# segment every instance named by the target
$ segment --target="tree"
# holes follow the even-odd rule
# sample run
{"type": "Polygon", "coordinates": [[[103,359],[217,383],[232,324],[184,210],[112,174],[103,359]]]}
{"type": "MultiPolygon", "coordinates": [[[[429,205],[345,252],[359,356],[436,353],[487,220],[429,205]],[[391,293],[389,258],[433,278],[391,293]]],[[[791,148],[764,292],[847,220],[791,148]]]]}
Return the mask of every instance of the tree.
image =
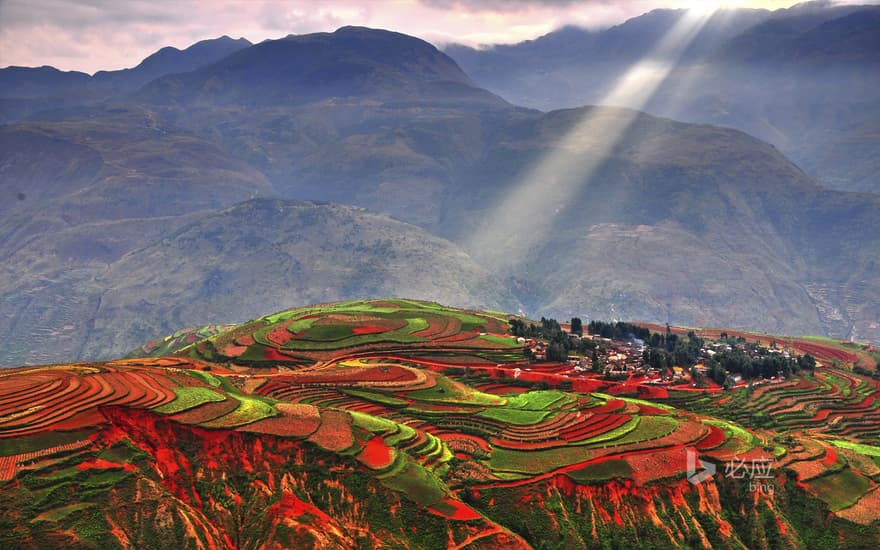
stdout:
{"type": "Polygon", "coordinates": [[[571,319],[571,333],[581,336],[583,335],[583,328],[582,321],[579,317],[575,317],[571,319]]]}
{"type": "Polygon", "coordinates": [[[816,363],[815,358],[808,354],[806,354],[797,358],[797,363],[800,368],[811,372],[815,372],[816,363]]]}
{"type": "Polygon", "coordinates": [[[601,360],[598,353],[598,350],[594,348],[592,354],[591,360],[592,364],[591,367],[593,372],[601,372],[604,367],[604,361],[601,360]]]}
{"type": "Polygon", "coordinates": [[[526,337],[527,333],[525,322],[519,319],[513,318],[509,320],[511,333],[515,336],[520,337],[526,337]]]}
{"type": "Polygon", "coordinates": [[[546,352],[546,357],[547,361],[556,362],[562,362],[566,361],[568,357],[567,352],[564,346],[559,343],[554,342],[549,345],[546,352]]]}

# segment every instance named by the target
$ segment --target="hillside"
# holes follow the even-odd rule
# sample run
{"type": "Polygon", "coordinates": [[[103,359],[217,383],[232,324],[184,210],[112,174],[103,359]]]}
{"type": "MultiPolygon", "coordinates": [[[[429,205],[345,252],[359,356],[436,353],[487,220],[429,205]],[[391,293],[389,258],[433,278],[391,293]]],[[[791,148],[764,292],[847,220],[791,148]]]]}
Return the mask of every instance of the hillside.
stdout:
{"type": "MultiPolygon", "coordinates": [[[[29,266],[19,252],[5,265],[3,275],[8,289],[24,299],[6,301],[4,308],[11,314],[5,327],[4,363],[9,366],[26,361],[44,363],[62,361],[66,357],[112,357],[181,326],[249,319],[285,304],[367,297],[395,292],[468,306],[516,308],[519,304],[511,292],[452,243],[430,235],[414,226],[354,207],[257,198],[222,211],[158,221],[180,229],[142,234],[146,244],[116,257],[100,259],[78,269],[33,267],[32,272],[45,274],[35,280],[15,278],[29,266]]],[[[114,231],[138,231],[151,225],[140,220],[124,220],[112,225],[114,231]]],[[[79,232],[86,239],[97,228],[88,225],[79,232]]]]}
{"type": "Polygon", "coordinates": [[[0,373],[0,493],[9,506],[0,517],[3,543],[19,547],[147,547],[171,539],[184,546],[229,547],[369,548],[391,544],[429,549],[462,546],[484,548],[596,547],[735,548],[766,544],[773,548],[872,547],[879,539],[876,504],[880,448],[869,443],[877,429],[852,422],[859,410],[876,410],[876,382],[848,372],[845,367],[821,368],[754,392],[718,393],[604,381],[596,376],[556,374],[568,365],[529,364],[508,329],[507,315],[406,300],[373,300],[319,305],[287,310],[215,332],[167,357],[9,369],[0,373]],[[788,410],[785,423],[771,429],[747,428],[728,416],[741,410],[730,399],[788,410]],[[804,427],[814,417],[834,419],[847,433],[804,427]],[[724,473],[731,463],[748,465],[740,477],[724,473]]]}
{"type": "Polygon", "coordinates": [[[520,304],[504,286],[453,244],[390,217],[347,206],[264,199],[258,199],[203,217],[149,246],[126,255],[100,274],[98,281],[106,289],[94,314],[94,327],[82,352],[87,358],[117,355],[148,339],[172,331],[175,327],[197,323],[249,319],[285,304],[321,302],[386,295],[392,292],[471,307],[516,308],[520,304]]]}
{"type": "Polygon", "coordinates": [[[625,110],[587,108],[552,112],[507,126],[504,131],[510,138],[493,140],[476,170],[463,176],[459,184],[470,193],[453,195],[446,209],[457,216],[449,219],[450,239],[464,241],[473,257],[510,276],[528,310],[564,317],[676,320],[692,326],[733,326],[794,334],[827,333],[848,337],[847,332],[834,332],[849,323],[856,337],[876,341],[878,283],[872,274],[871,252],[880,250],[880,233],[872,229],[879,221],[880,201],[876,195],[834,192],[823,189],[775,149],[738,131],[703,125],[688,125],[639,114],[622,140],[591,174],[581,174],[576,167],[592,163],[591,151],[603,149],[603,136],[583,135],[573,138],[580,120],[593,120],[593,127],[603,127],[630,116],[625,110]],[[549,155],[547,144],[566,134],[566,150],[553,157],[556,165],[567,167],[566,173],[555,177],[571,192],[543,207],[537,206],[550,191],[528,180],[536,160],[549,155]],[[487,185],[498,172],[506,175],[493,186],[487,185]],[[536,242],[528,236],[539,231],[543,238],[536,242]],[[506,202],[513,192],[519,198],[514,204],[506,202]],[[499,203],[512,210],[499,212],[499,203]]]}

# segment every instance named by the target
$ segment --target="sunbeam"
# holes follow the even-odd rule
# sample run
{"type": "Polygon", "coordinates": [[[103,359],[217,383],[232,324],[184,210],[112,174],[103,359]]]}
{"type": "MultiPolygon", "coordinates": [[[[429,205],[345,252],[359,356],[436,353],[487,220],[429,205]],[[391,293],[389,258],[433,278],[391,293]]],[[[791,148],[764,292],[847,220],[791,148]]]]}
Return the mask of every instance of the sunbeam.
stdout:
{"type": "MultiPolygon", "coordinates": [[[[594,108],[589,110],[584,116],[522,179],[519,185],[502,200],[478,231],[474,231],[465,244],[469,251],[486,264],[499,269],[514,267],[527,257],[534,248],[544,242],[554,223],[554,218],[591,179],[619,142],[638,115],[638,111],[594,108]]],[[[713,14],[714,10],[687,10],[675,25],[648,56],[628,71],[600,101],[598,105],[625,107],[637,109],[644,107],[677,64],[682,54],[713,14]]]]}

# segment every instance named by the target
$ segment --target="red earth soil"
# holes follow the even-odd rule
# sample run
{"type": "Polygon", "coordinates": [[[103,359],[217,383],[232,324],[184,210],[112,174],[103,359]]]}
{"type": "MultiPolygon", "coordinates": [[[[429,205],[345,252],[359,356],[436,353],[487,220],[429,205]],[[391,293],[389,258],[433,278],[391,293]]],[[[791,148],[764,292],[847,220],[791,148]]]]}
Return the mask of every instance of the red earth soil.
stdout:
{"type": "Polygon", "coordinates": [[[714,448],[720,445],[726,441],[726,437],[723,431],[715,425],[709,425],[709,433],[701,440],[696,445],[698,450],[706,450],[714,448]]]}
{"type": "Polygon", "coordinates": [[[481,518],[481,515],[463,503],[450,497],[446,497],[441,501],[445,504],[454,508],[455,510],[452,514],[441,512],[433,508],[429,508],[430,511],[435,514],[452,519],[467,521],[481,518]]]}
{"type": "Polygon", "coordinates": [[[826,447],[826,452],[823,458],[823,465],[830,467],[834,465],[837,460],[837,453],[834,448],[829,446],[830,447],[826,447]]]}
{"type": "Polygon", "coordinates": [[[326,524],[332,523],[331,518],[321,510],[311,504],[301,501],[292,493],[285,491],[280,501],[272,505],[268,510],[268,516],[279,519],[283,517],[292,518],[296,518],[306,514],[310,515],[326,524]]]}
{"type": "Polygon", "coordinates": [[[557,447],[562,447],[567,445],[569,441],[558,439],[548,440],[544,441],[528,442],[511,440],[493,437],[489,438],[494,446],[518,450],[531,451],[557,447]]]}
{"type": "Polygon", "coordinates": [[[641,384],[638,387],[638,397],[644,399],[663,399],[668,398],[668,393],[667,388],[641,384]]]}
{"type": "Polygon", "coordinates": [[[585,409],[584,412],[587,412],[595,414],[616,412],[626,407],[626,402],[620,399],[608,399],[605,404],[585,409]]]}
{"type": "Polygon", "coordinates": [[[638,485],[644,485],[654,480],[675,476],[685,471],[687,462],[685,448],[681,446],[675,446],[669,448],[656,450],[650,453],[632,454],[625,459],[633,470],[633,477],[638,485]]]}
{"type": "Polygon", "coordinates": [[[77,469],[81,471],[89,469],[110,469],[121,468],[127,471],[137,471],[137,468],[132,465],[127,463],[123,464],[110,461],[103,459],[98,458],[91,460],[82,462],[77,465],[77,469]]]}
{"type": "Polygon", "coordinates": [[[284,437],[307,437],[316,431],[321,423],[319,417],[314,419],[301,417],[282,416],[260,420],[237,428],[237,431],[243,431],[276,435],[284,437]]]}
{"type": "Polygon", "coordinates": [[[293,338],[293,334],[287,329],[286,325],[280,325],[275,327],[274,327],[266,333],[266,340],[275,346],[280,348],[284,346],[293,338]]]}
{"type": "Polygon", "coordinates": [[[289,380],[297,384],[327,384],[377,382],[393,382],[416,381],[416,375],[410,370],[394,365],[383,365],[361,368],[343,367],[323,370],[316,372],[308,372],[290,375],[289,380]]]}
{"type": "Polygon", "coordinates": [[[647,405],[639,404],[639,410],[640,414],[645,415],[663,415],[668,414],[668,411],[647,405]]]}
{"type": "Polygon", "coordinates": [[[363,325],[356,327],[352,328],[352,333],[355,335],[360,335],[373,334],[386,332],[390,329],[384,327],[372,325],[363,325]]]}
{"type": "Polygon", "coordinates": [[[489,453],[491,449],[483,438],[473,435],[454,432],[441,432],[436,435],[446,442],[453,440],[469,440],[476,444],[484,453],[489,453]]]}
{"type": "Polygon", "coordinates": [[[853,363],[857,360],[857,356],[853,353],[848,352],[829,346],[825,346],[818,344],[809,343],[798,341],[792,346],[801,351],[808,353],[821,360],[837,360],[849,363],[853,363]]]}
{"type": "Polygon", "coordinates": [[[385,444],[383,439],[377,435],[370,439],[364,448],[358,456],[359,460],[372,469],[381,469],[390,466],[394,458],[390,448],[385,444]]]}
{"type": "Polygon", "coordinates": [[[284,353],[274,348],[266,348],[264,351],[263,358],[264,360],[275,361],[289,361],[296,360],[296,358],[290,355],[284,353]]]}

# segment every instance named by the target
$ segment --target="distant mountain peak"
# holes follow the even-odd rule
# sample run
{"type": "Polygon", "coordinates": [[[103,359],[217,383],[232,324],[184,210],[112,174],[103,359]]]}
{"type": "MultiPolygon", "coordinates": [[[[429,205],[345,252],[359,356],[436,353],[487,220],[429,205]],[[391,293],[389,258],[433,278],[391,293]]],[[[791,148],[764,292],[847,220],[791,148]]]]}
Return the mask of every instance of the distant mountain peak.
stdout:
{"type": "Polygon", "coordinates": [[[508,105],[502,99],[474,86],[471,80],[451,58],[424,40],[398,32],[357,26],[344,26],[335,31],[300,35],[289,35],[281,39],[265,41],[237,52],[215,63],[188,74],[164,77],[150,84],[141,93],[151,101],[166,102],[214,102],[256,105],[298,104],[338,97],[366,97],[404,101],[422,101],[428,98],[459,102],[463,100],[488,105],[508,105]]]}

